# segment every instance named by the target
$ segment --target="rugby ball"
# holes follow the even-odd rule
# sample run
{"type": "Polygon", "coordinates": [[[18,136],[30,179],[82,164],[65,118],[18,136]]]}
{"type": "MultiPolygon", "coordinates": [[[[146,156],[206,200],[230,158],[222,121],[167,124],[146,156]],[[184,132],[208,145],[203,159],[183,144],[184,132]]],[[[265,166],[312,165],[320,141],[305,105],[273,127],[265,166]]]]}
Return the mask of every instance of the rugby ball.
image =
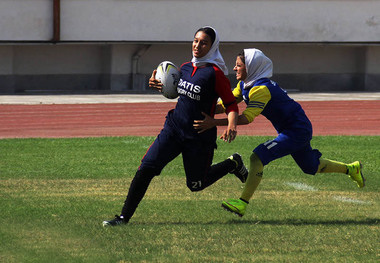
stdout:
{"type": "Polygon", "coordinates": [[[174,99],[178,97],[177,87],[179,82],[180,74],[178,69],[176,65],[169,61],[166,61],[162,62],[158,65],[156,75],[156,79],[160,80],[161,81],[163,85],[162,89],[162,93],[166,98],[170,99],[174,99]]]}

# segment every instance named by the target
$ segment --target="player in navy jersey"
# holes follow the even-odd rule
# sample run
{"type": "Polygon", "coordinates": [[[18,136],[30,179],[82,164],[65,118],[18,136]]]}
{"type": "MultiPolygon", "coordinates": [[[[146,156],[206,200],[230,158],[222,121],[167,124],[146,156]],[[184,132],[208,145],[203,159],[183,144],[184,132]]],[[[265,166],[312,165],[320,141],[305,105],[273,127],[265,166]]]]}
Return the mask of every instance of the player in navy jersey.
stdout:
{"type": "MultiPolygon", "coordinates": [[[[244,101],[247,105],[245,110],[238,118],[238,125],[250,124],[259,113],[266,117],[272,124],[278,133],[277,137],[256,147],[250,157],[250,165],[249,174],[243,191],[239,199],[230,199],[221,204],[225,209],[241,216],[245,215],[246,208],[262,178],[264,166],[274,160],[290,154],[299,167],[307,174],[326,173],[346,173],[361,189],[364,185],[365,180],[362,174],[362,164],[358,161],[349,164],[321,158],[322,154],[316,149],[312,149],[310,142],[312,138],[312,125],[301,106],[287,95],[286,91],[281,88],[277,83],[269,79],[272,75],[273,67],[271,60],[258,49],[244,49],[237,57],[234,69],[238,83],[233,93],[238,103],[244,101]]],[[[194,121],[194,126],[201,134],[209,129],[219,125],[226,125],[226,119],[214,119],[204,113],[205,119],[194,121]]],[[[222,103],[217,106],[217,113],[225,111],[222,103]]]]}
{"type": "MultiPolygon", "coordinates": [[[[194,120],[202,118],[204,113],[210,116],[214,116],[218,97],[223,99],[227,116],[227,128],[220,138],[229,143],[235,139],[238,114],[238,107],[234,96],[231,91],[230,83],[226,77],[228,72],[223,59],[219,51],[219,38],[217,32],[212,27],[205,27],[198,30],[195,34],[192,46],[193,57],[191,62],[184,63],[180,69],[180,80],[178,86],[179,98],[175,108],[169,111],[163,128],[144,156],[129,189],[129,191],[120,215],[116,215],[114,219],[107,221],[103,221],[103,226],[113,226],[128,223],[145,193],[152,179],[159,174],[166,165],[180,154],[182,154],[188,189],[192,191],[200,191],[211,185],[228,173],[233,173],[244,183],[249,173],[243,163],[240,155],[236,153],[220,163],[212,165],[213,155],[216,148],[217,131],[216,126],[203,133],[198,133],[193,126],[194,120]]],[[[155,78],[156,70],[154,70],[149,82],[150,88],[162,89],[162,83],[155,78]]]]}

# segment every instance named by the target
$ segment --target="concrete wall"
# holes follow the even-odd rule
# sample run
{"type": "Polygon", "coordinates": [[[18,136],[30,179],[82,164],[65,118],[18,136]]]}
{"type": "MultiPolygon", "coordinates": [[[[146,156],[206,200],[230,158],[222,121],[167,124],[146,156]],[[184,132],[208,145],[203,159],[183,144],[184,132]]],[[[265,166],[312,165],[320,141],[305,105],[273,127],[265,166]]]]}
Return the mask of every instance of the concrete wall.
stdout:
{"type": "Polygon", "coordinates": [[[371,46],[366,49],[366,53],[365,74],[365,88],[366,90],[375,91],[380,91],[380,65],[379,60],[380,62],[380,47],[376,46],[376,47],[371,46]]]}
{"type": "MultiPolygon", "coordinates": [[[[380,1],[324,0],[235,0],[231,1],[225,0],[122,0],[61,0],[61,40],[66,41],[187,41],[195,29],[205,25],[215,25],[223,37],[223,41],[234,42],[325,42],[379,42],[380,12],[380,1]]],[[[51,39],[52,31],[52,21],[53,0],[1,0],[0,5],[0,40],[28,40],[47,41],[51,39]]]]}
{"type": "MultiPolygon", "coordinates": [[[[179,44],[153,44],[149,45],[131,44],[66,44],[10,45],[0,46],[0,93],[27,92],[79,92],[98,91],[121,92],[143,92],[148,91],[146,82],[152,71],[161,61],[170,60],[179,65],[191,59],[191,42],[179,44]]],[[[221,44],[221,51],[229,68],[231,82],[235,85],[233,69],[237,53],[244,48],[256,47],[264,51],[274,61],[274,80],[278,81],[283,87],[290,90],[311,91],[371,91],[380,90],[378,85],[380,73],[378,61],[380,61],[380,48],[350,45],[277,44],[257,44],[246,43],[242,44],[221,44]]]]}
{"type": "Polygon", "coordinates": [[[63,18],[62,40],[76,40],[83,39],[87,40],[170,41],[186,41],[195,28],[208,24],[217,26],[225,41],[272,41],[289,42],[320,41],[379,41],[378,37],[380,21],[380,1],[322,1],[287,1],[281,0],[275,1],[259,0],[227,1],[206,0],[200,1],[147,0],[141,1],[66,0],[62,2],[63,18]]]}
{"type": "Polygon", "coordinates": [[[51,39],[53,30],[52,31],[53,11],[53,0],[0,0],[0,41],[47,41],[51,39]]]}
{"type": "Polygon", "coordinates": [[[266,1],[250,0],[219,0],[190,1],[160,0],[61,0],[60,41],[53,44],[53,0],[0,0],[0,93],[37,92],[148,92],[147,81],[153,69],[163,60],[170,60],[179,65],[191,59],[191,43],[195,30],[204,25],[212,25],[218,30],[221,40],[221,51],[230,70],[230,80],[235,84],[233,71],[236,55],[243,48],[255,47],[264,51],[274,62],[274,77],[283,87],[290,90],[311,91],[379,91],[380,69],[380,1],[274,0],[266,1]]]}

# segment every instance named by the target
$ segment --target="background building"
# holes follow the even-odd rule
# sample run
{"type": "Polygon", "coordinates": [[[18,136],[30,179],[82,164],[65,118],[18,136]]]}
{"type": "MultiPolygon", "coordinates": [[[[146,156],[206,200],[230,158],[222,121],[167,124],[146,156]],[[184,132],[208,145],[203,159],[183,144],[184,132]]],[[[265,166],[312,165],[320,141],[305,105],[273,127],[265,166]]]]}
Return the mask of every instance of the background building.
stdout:
{"type": "Polygon", "coordinates": [[[24,93],[125,92],[149,92],[147,81],[152,71],[161,61],[170,60],[178,65],[191,59],[191,42],[195,31],[202,26],[211,25],[218,30],[222,42],[221,51],[230,70],[229,79],[235,84],[233,68],[237,53],[244,48],[256,47],[264,51],[274,62],[274,78],[286,89],[306,92],[319,91],[380,91],[380,1],[310,0],[230,0],[165,0],[0,0],[0,94],[24,93]]]}

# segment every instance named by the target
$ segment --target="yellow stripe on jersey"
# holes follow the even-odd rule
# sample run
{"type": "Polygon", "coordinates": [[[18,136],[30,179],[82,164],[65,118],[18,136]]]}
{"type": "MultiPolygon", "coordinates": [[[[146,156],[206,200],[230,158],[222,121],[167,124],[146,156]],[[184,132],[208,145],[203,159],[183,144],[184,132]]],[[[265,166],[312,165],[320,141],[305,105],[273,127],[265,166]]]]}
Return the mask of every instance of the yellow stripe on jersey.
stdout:
{"type": "Polygon", "coordinates": [[[243,113],[249,122],[253,122],[254,118],[261,114],[261,113],[271,98],[271,95],[269,89],[265,86],[255,86],[253,87],[252,87],[249,93],[249,101],[247,105],[247,107],[243,112],[243,113]]]}

